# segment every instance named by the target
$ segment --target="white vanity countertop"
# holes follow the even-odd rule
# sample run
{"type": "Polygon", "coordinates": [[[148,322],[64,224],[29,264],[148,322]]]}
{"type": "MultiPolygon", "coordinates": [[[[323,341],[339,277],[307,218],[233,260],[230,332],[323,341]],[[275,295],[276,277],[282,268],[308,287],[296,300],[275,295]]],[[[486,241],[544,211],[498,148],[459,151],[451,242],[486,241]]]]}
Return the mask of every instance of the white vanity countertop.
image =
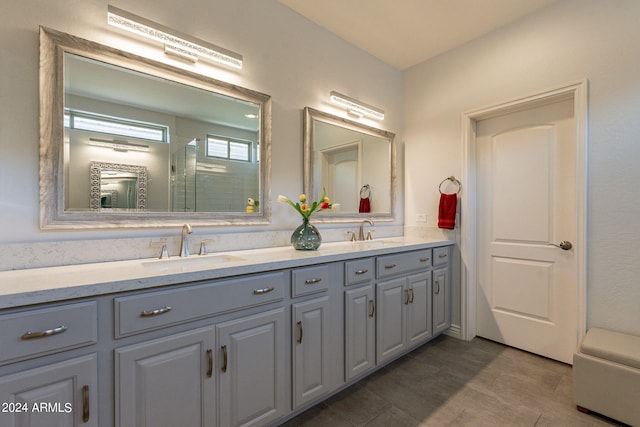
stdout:
{"type": "Polygon", "coordinates": [[[363,242],[341,242],[325,243],[316,251],[296,251],[291,246],[215,253],[203,256],[193,255],[188,258],[173,257],[169,259],[143,259],[8,271],[0,271],[0,309],[116,293],[233,276],[270,271],[349,259],[387,254],[454,244],[452,240],[439,240],[408,237],[392,237],[363,242]]]}

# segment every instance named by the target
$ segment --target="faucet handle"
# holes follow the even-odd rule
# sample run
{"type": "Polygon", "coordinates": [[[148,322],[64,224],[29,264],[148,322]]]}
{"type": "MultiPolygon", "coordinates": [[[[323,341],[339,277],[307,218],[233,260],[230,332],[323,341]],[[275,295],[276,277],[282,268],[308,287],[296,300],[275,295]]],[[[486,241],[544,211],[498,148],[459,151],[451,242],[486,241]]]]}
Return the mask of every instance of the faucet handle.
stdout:
{"type": "Polygon", "coordinates": [[[207,251],[206,244],[209,242],[215,241],[212,239],[205,239],[201,241],[200,246],[199,255],[206,255],[210,252],[207,251]]]}
{"type": "Polygon", "coordinates": [[[369,230],[367,233],[366,240],[373,240],[372,235],[373,232],[375,232],[375,230],[369,230]]]}
{"type": "Polygon", "coordinates": [[[356,233],[352,231],[348,231],[345,233],[348,238],[351,242],[357,242],[356,233]]]}
{"type": "Polygon", "coordinates": [[[157,258],[162,259],[166,259],[170,258],[169,253],[168,255],[167,245],[165,241],[161,241],[157,242],[150,242],[150,246],[161,246],[161,252],[159,257],[157,258]]]}

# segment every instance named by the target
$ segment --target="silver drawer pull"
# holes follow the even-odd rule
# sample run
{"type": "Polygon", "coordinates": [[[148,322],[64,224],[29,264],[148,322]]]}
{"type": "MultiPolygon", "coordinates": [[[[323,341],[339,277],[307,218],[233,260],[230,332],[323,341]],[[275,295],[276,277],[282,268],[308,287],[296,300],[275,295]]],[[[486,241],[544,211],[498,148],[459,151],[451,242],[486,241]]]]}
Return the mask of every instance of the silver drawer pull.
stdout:
{"type": "Polygon", "coordinates": [[[368,273],[368,269],[363,269],[365,270],[359,270],[355,271],[356,276],[357,275],[360,275],[368,273]]]}
{"type": "Polygon", "coordinates": [[[318,283],[322,281],[322,278],[312,278],[314,279],[309,279],[305,280],[305,284],[310,285],[312,285],[318,283]]]}
{"type": "Polygon", "coordinates": [[[385,265],[385,267],[383,268],[388,269],[392,269],[396,267],[398,265],[394,264],[388,264],[390,265],[385,265]]]}
{"type": "Polygon", "coordinates": [[[440,253],[439,258],[443,259],[441,258],[446,258],[447,256],[447,254],[441,254],[440,253]]]}
{"type": "Polygon", "coordinates": [[[167,306],[166,306],[159,309],[151,310],[147,311],[147,310],[141,312],[140,316],[143,317],[151,317],[160,315],[165,314],[171,311],[173,307],[167,306]]]}
{"type": "Polygon", "coordinates": [[[420,258],[420,262],[426,262],[430,261],[430,258],[420,258]]]}
{"type": "Polygon", "coordinates": [[[52,329],[42,331],[34,332],[29,331],[22,335],[21,338],[23,340],[27,340],[34,339],[43,338],[63,333],[67,330],[67,327],[63,325],[52,329]]]}
{"type": "Polygon", "coordinates": [[[255,289],[253,292],[254,295],[260,295],[268,293],[273,291],[274,289],[274,287],[266,287],[268,288],[255,289]]]}
{"type": "Polygon", "coordinates": [[[439,281],[435,281],[436,288],[435,290],[435,294],[438,295],[440,291],[440,285],[439,281]]]}

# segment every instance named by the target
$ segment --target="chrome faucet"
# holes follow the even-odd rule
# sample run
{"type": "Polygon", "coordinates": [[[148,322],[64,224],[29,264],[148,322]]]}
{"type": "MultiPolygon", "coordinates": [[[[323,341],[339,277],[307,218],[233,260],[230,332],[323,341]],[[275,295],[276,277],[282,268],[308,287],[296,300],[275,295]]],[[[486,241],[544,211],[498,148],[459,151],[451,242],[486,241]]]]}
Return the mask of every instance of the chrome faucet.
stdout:
{"type": "Polygon", "coordinates": [[[192,228],[190,224],[184,224],[182,228],[181,239],[181,245],[180,256],[183,257],[187,257],[190,255],[188,246],[188,234],[192,234],[192,228]]]}
{"type": "MultiPolygon", "coordinates": [[[[359,229],[358,240],[363,241],[365,240],[364,230],[364,226],[367,222],[370,226],[374,226],[373,220],[367,219],[361,222],[359,229]]],[[[371,235],[372,234],[368,233],[367,238],[367,240],[372,240],[371,235]]]]}

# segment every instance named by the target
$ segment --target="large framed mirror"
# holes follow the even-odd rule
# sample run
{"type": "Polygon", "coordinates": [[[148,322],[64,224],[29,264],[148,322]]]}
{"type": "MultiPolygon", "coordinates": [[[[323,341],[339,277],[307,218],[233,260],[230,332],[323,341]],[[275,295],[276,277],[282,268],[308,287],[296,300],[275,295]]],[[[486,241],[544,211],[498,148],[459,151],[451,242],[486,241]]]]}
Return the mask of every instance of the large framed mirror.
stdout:
{"type": "Polygon", "coordinates": [[[268,224],[270,219],[271,103],[270,96],[54,30],[40,28],[40,178],[41,228],[171,227],[188,223],[207,226],[268,224]],[[257,201],[251,210],[246,208],[248,198],[257,201]],[[116,175],[120,188],[115,189],[116,175]]]}
{"type": "Polygon", "coordinates": [[[381,221],[394,221],[396,177],[396,159],[395,134],[307,107],[304,110],[304,191],[315,198],[320,197],[324,188],[334,204],[338,203],[341,207],[334,211],[324,211],[313,218],[317,222],[351,222],[369,218],[381,221]]]}

